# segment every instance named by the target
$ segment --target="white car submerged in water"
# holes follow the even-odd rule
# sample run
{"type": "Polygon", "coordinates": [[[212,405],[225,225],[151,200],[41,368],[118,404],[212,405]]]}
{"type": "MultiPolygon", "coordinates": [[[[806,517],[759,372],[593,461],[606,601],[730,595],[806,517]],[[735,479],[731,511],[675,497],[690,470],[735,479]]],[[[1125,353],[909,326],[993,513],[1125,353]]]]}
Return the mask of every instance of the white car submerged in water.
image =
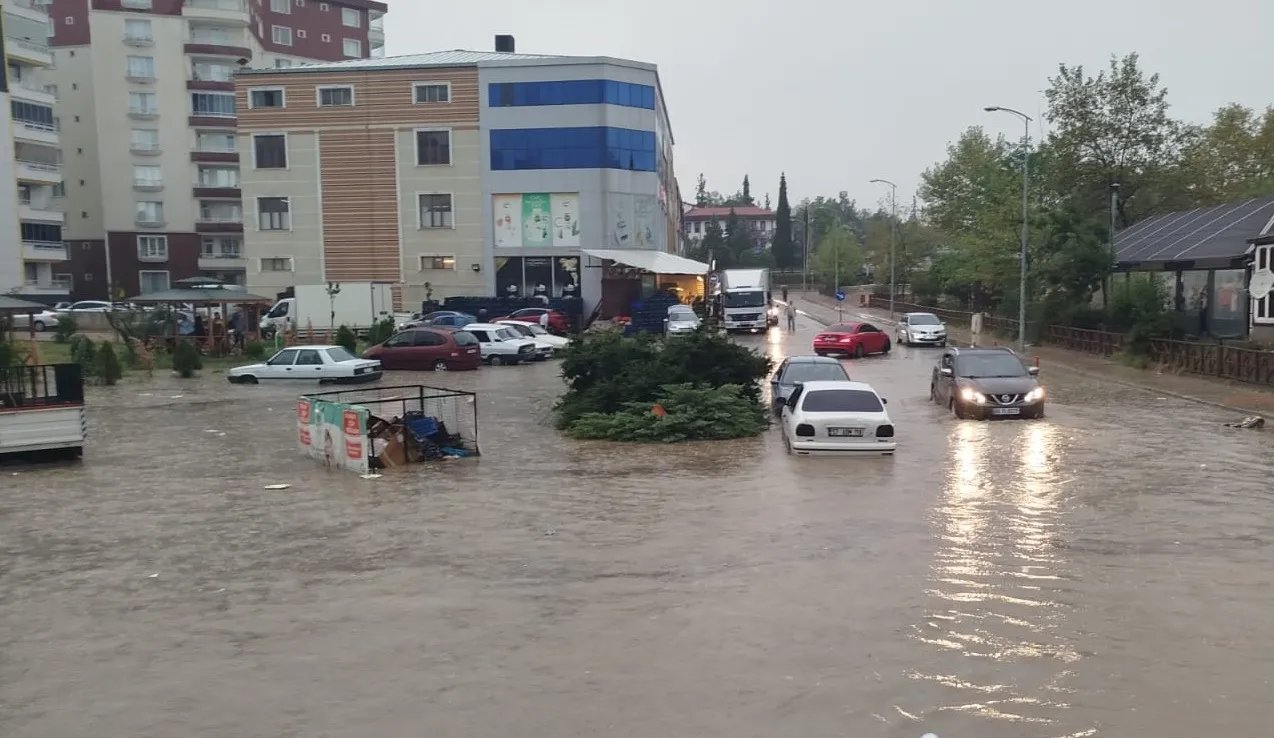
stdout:
{"type": "Polygon", "coordinates": [[[781,411],[782,431],[788,451],[801,455],[837,455],[878,454],[891,455],[896,451],[895,428],[885,407],[886,401],[869,384],[850,381],[814,381],[797,384],[781,411]]]}

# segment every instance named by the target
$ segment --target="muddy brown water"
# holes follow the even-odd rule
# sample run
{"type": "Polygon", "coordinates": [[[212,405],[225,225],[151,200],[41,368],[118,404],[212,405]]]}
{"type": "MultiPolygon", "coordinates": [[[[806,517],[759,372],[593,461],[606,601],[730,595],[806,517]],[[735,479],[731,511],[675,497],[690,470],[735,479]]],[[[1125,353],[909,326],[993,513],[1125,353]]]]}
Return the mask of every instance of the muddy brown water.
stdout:
{"type": "MultiPolygon", "coordinates": [[[[92,445],[78,466],[0,468],[0,731],[7,738],[506,736],[758,736],[1016,737],[1266,735],[1274,719],[1274,637],[1269,635],[1274,507],[1267,435],[1220,428],[1225,412],[1043,369],[1052,401],[1046,421],[958,422],[926,400],[932,349],[897,349],[892,355],[851,362],[851,374],[880,388],[901,432],[895,459],[823,459],[787,457],[775,430],[756,440],[665,448],[566,442],[546,426],[559,385],[553,364],[391,378],[478,391],[483,457],[364,480],[300,458],[294,443],[294,387],[232,387],[216,376],[191,383],[164,377],[91,393],[92,445]]],[[[816,325],[803,320],[796,335],[742,338],[775,354],[806,353],[816,325]]]]}

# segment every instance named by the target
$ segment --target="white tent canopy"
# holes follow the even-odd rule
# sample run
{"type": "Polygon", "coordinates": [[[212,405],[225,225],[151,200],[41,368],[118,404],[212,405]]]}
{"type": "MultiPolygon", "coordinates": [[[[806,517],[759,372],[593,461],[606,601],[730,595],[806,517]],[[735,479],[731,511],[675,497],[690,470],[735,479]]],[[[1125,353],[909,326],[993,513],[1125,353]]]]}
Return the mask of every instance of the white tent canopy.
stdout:
{"type": "Polygon", "coordinates": [[[582,254],[599,259],[605,259],[658,274],[704,276],[710,268],[707,264],[671,254],[656,251],[640,250],[617,250],[581,249],[582,254]]]}

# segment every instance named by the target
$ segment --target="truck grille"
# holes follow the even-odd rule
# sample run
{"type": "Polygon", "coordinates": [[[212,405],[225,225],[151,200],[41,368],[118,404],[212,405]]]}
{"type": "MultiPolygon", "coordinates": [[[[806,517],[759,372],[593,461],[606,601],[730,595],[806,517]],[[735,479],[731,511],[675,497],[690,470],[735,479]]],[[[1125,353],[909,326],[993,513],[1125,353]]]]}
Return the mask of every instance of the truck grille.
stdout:
{"type": "Polygon", "coordinates": [[[736,314],[730,317],[736,321],[754,321],[759,320],[761,316],[760,313],[752,313],[748,314],[736,314]]]}

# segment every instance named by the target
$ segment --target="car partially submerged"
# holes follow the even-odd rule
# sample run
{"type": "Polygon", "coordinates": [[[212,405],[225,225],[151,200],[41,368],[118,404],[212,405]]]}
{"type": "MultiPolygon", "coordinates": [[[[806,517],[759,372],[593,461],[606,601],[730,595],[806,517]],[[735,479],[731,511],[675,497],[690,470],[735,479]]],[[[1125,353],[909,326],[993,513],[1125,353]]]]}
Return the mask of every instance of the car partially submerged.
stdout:
{"type": "Polygon", "coordinates": [[[869,383],[847,381],[814,381],[799,384],[784,406],[781,413],[783,437],[789,452],[801,455],[844,455],[867,454],[891,455],[896,451],[895,428],[885,406],[886,402],[869,383]]]}
{"type": "Polygon", "coordinates": [[[813,381],[850,381],[850,377],[841,361],[833,357],[817,356],[792,356],[782,361],[771,378],[771,394],[774,411],[780,414],[787,400],[792,394],[798,384],[813,381]]]}
{"type": "Polygon", "coordinates": [[[378,360],[358,358],[343,347],[334,345],[302,345],[283,349],[265,362],[232,368],[227,374],[229,382],[239,384],[256,384],[263,381],[276,381],[283,380],[316,382],[320,384],[350,384],[376,381],[382,377],[382,366],[378,360]]]}

